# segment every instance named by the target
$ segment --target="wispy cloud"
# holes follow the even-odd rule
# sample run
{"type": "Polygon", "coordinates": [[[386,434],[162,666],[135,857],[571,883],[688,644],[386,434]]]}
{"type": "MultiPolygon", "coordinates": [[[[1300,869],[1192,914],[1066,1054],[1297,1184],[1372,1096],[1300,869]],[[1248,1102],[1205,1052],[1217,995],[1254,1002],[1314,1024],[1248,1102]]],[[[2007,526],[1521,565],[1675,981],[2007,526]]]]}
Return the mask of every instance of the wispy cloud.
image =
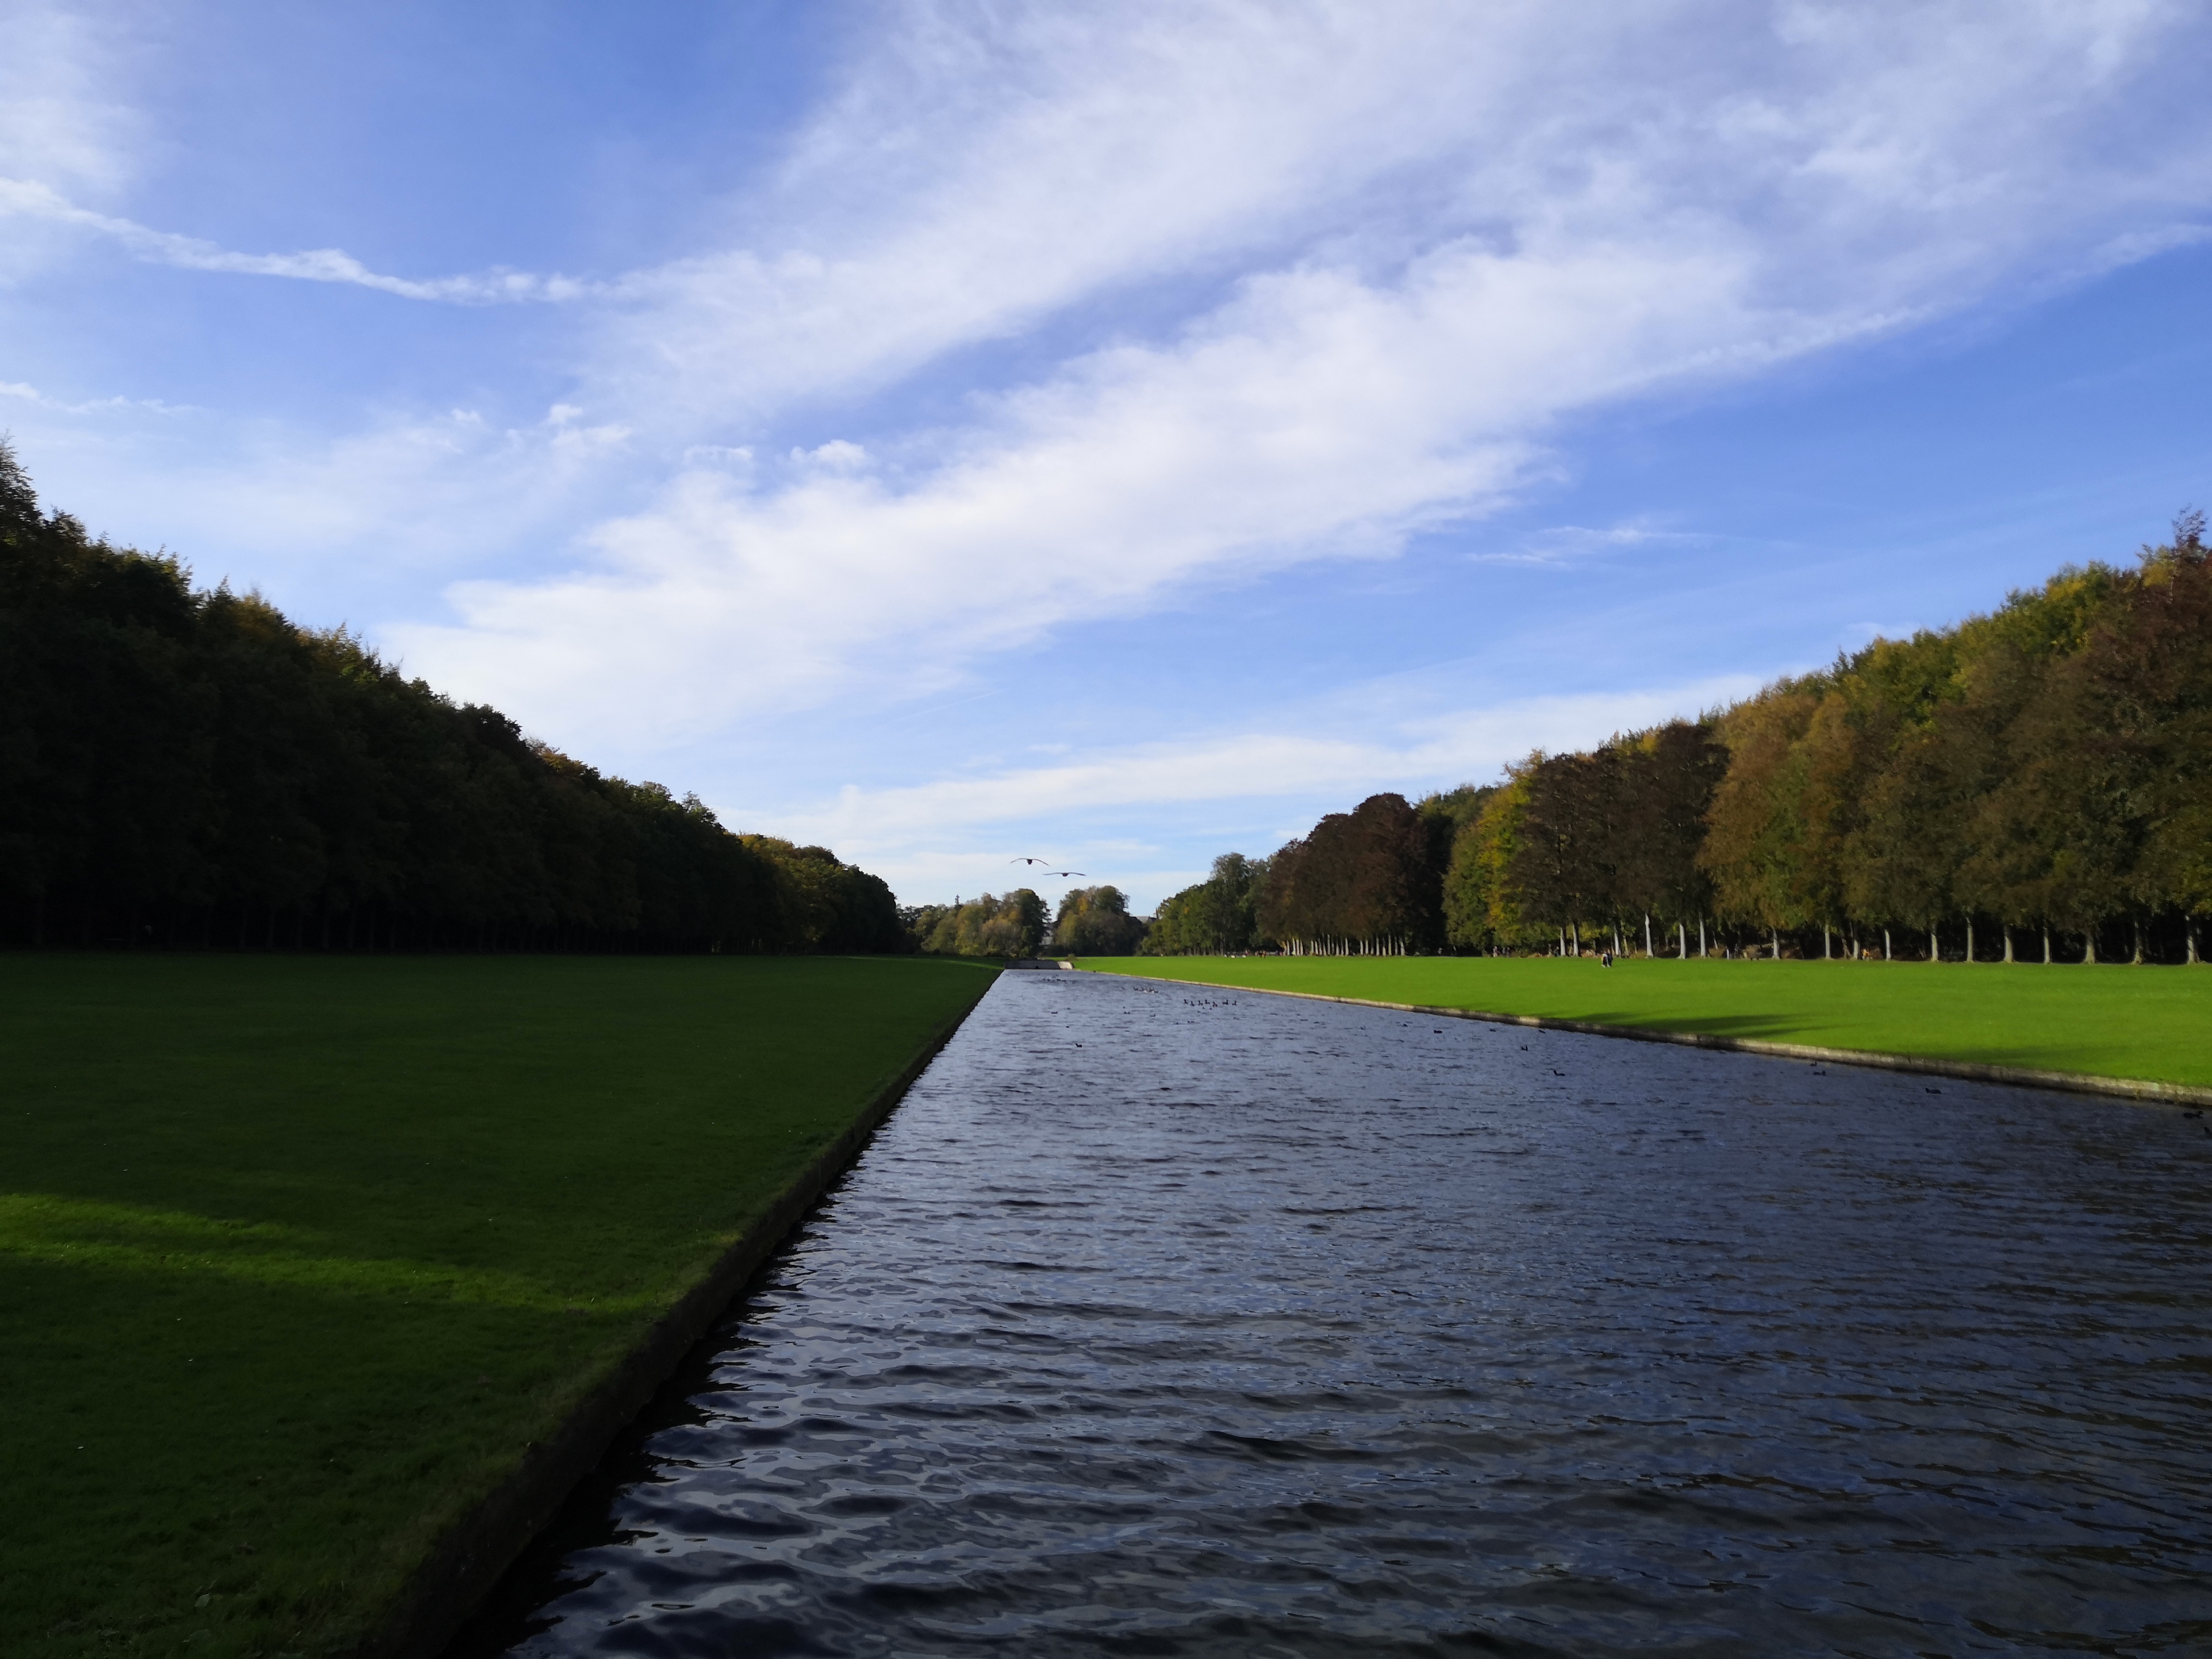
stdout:
{"type": "Polygon", "coordinates": [[[793,167],[817,186],[861,156],[915,185],[890,207],[872,189],[831,192],[816,231],[840,256],[685,268],[609,326],[605,402],[708,413],[882,373],[1108,286],[1188,271],[1232,245],[1274,255],[1158,338],[1074,352],[1030,384],[975,399],[964,423],[868,439],[873,461],[675,479],[656,510],[600,527],[590,564],[568,576],[457,587],[458,626],[408,630],[409,652],[453,683],[525,700],[568,730],[636,728],[647,713],[673,740],[750,711],[819,702],[889,665],[916,688],[940,686],[965,663],[1085,618],[1139,611],[1198,580],[1232,580],[1300,560],[1390,555],[1415,531],[1483,512],[1527,475],[1562,416],[1665,387],[1734,379],[1949,312],[2007,281],[2045,280],[2212,205],[2212,121],[2187,110],[2159,54],[2186,14],[2142,3],[1989,13],[1978,8],[1677,5],[1623,20],[1616,9],[1418,12],[1217,6],[1185,27],[1155,12],[1124,46],[1016,8],[1007,34],[952,31],[937,10],[917,13],[946,82],[925,99],[902,69],[866,70],[793,167]],[[1071,200],[1115,223],[1155,201],[1164,225],[1091,243],[1068,224],[1071,200]],[[1308,186],[1271,164],[1277,152],[1333,158],[1308,186]],[[1391,179],[1382,210],[1358,196],[1391,179]]]}
{"type": "Polygon", "coordinates": [[[1525,534],[1509,549],[1478,550],[1464,556],[1472,562],[1569,568],[1601,556],[1645,546],[1686,547],[1710,544],[1714,538],[1696,532],[1662,530],[1642,522],[1604,526],[1553,526],[1525,534]]]}
{"type": "Polygon", "coordinates": [[[94,20],[84,9],[22,1],[8,8],[4,21],[6,51],[0,53],[0,171],[59,182],[64,187],[113,188],[127,175],[141,125],[115,90],[118,25],[94,20]]]}
{"type": "Polygon", "coordinates": [[[196,412],[191,406],[169,404],[159,399],[127,398],[119,395],[72,402],[52,398],[27,382],[0,382],[0,397],[59,414],[79,416],[122,411],[142,412],[167,416],[184,415],[196,412]]]}
{"type": "Polygon", "coordinates": [[[27,218],[93,233],[112,240],[139,259],[184,269],[359,286],[412,300],[465,304],[574,301],[603,290],[597,285],[563,276],[505,270],[414,280],[375,272],[341,249],[323,249],[274,254],[240,253],[201,239],[156,229],[77,206],[42,182],[0,177],[0,216],[27,218]]]}

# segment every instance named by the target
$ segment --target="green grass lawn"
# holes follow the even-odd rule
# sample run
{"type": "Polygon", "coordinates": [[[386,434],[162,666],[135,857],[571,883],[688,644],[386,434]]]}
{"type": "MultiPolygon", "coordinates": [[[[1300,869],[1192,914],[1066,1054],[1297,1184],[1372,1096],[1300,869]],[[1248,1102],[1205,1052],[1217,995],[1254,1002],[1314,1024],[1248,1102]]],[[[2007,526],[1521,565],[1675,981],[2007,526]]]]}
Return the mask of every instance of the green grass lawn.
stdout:
{"type": "Polygon", "coordinates": [[[1086,958],[1081,965],[1095,970],[1425,1006],[1544,1017],[2196,1085],[2212,1085],[2212,968],[1717,960],[1624,959],[1606,969],[1594,958],[1358,957],[1086,958]]]}
{"type": "Polygon", "coordinates": [[[309,1655],[339,1650],[360,1635],[437,1534],[501,1479],[881,1088],[988,988],[988,968],[933,959],[0,956],[0,1654],[309,1655]]]}

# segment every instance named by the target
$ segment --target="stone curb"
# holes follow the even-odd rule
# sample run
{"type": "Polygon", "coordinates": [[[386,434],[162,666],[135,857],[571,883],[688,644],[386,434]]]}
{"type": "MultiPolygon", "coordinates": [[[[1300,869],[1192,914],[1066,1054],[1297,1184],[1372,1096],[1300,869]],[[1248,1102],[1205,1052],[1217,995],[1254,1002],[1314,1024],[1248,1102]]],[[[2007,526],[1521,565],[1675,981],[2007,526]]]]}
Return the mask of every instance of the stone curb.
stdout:
{"type": "Polygon", "coordinates": [[[587,1474],[828,1188],[848,1170],[913,1084],[973,1012],[973,1006],[938,1031],[837,1139],[823,1150],[678,1303],[651,1327],[620,1364],[572,1412],[549,1439],[532,1444],[519,1468],[437,1544],[367,1638],[353,1650],[355,1659],[418,1659],[441,1652],[487,1598],[509,1565],[556,1514],[572,1490],[587,1474]]]}
{"type": "Polygon", "coordinates": [[[1936,1057],[1832,1048],[1481,1011],[1401,1003],[1176,978],[1127,975],[1160,984],[1183,984],[1456,1018],[1858,1066],[2197,1107],[2212,1105],[2212,1087],[1959,1061],[1936,1057]]]}

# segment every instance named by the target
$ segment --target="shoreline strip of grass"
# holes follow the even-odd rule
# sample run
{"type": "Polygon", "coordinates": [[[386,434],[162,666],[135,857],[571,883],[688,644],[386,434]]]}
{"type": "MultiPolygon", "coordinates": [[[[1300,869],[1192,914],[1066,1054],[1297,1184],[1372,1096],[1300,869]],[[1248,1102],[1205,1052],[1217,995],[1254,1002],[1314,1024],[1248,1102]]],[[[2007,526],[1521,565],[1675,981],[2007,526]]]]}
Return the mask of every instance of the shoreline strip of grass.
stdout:
{"type": "Polygon", "coordinates": [[[916,958],[191,957],[163,953],[0,953],[0,1395],[10,1407],[0,1448],[0,1650],[57,1659],[183,1650],[228,1658],[430,1653],[621,1425],[839,1171],[994,980],[996,969],[916,958]]]}
{"type": "Polygon", "coordinates": [[[1183,957],[1084,959],[1084,969],[1406,1012],[2191,1106],[2212,1104],[2212,1061],[2200,1035],[2212,1027],[2212,976],[2173,969],[2099,969],[2086,981],[2077,968],[2056,969],[2057,980],[2008,978],[1986,963],[1960,977],[1911,977],[1946,970],[1917,964],[1767,963],[1622,960],[1608,969],[1589,959],[1183,957]]]}
{"type": "Polygon", "coordinates": [[[653,1323],[623,1359],[573,1409],[550,1439],[533,1445],[514,1472],[440,1541],[358,1650],[359,1659],[410,1659],[442,1651],[483,1603],[513,1562],[556,1515],[571,1492],[823,1195],[852,1166],[917,1079],[963,1024],[972,1006],[940,1028],[830,1146],[805,1168],[667,1313],[653,1323]]]}

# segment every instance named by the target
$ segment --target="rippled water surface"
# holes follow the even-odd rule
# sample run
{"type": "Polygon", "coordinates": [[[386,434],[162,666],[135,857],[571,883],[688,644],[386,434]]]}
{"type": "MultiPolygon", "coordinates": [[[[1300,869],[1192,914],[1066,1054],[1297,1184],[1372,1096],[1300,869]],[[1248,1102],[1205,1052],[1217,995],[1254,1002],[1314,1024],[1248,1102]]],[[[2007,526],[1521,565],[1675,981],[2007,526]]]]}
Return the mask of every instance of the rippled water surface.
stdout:
{"type": "Polygon", "coordinates": [[[532,1656],[2212,1653],[2211,1135],[2178,1110],[1856,1071],[1063,972],[1005,975],[821,1212],[717,1334],[718,1354],[630,1455],[625,1479],[520,1572],[536,1613],[471,1644],[532,1656]]]}

